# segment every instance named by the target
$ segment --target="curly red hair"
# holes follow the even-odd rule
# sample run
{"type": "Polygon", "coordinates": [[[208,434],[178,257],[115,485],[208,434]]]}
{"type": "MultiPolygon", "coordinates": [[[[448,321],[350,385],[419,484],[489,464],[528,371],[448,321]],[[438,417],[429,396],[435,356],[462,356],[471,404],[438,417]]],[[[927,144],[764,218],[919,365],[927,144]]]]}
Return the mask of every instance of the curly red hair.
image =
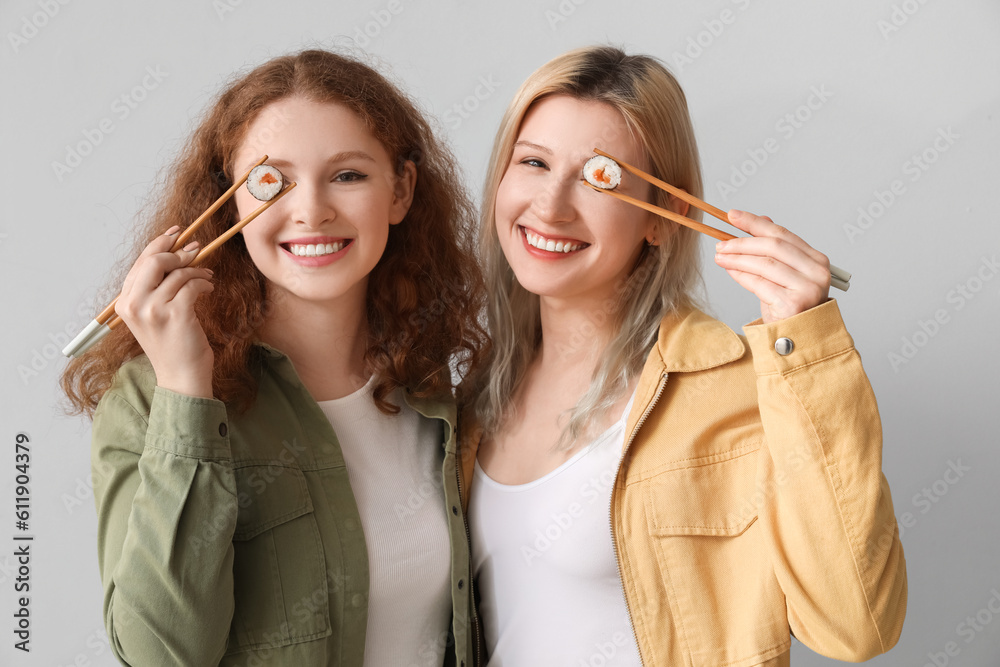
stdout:
{"type": "MultiPolygon", "coordinates": [[[[401,168],[407,159],[416,163],[418,172],[413,202],[402,224],[391,226],[386,250],[369,277],[367,310],[369,337],[365,360],[375,375],[374,401],[383,412],[392,413],[399,409],[387,400],[391,392],[400,386],[424,397],[453,391],[453,367],[461,373],[477,365],[488,343],[477,317],[484,300],[482,279],[472,255],[475,211],[463,187],[451,153],[439,143],[415,104],[393,84],[366,64],[328,51],[310,50],[270,60],[226,87],[176,161],[166,172],[165,185],[148,222],[140,230],[133,253],[105,292],[115,291],[142,248],[175,224],[185,226],[209,207],[233,182],[233,156],[246,139],[266,143],[266,136],[247,137],[248,129],[265,106],[291,96],[345,105],[359,116],[401,168]]],[[[202,263],[219,277],[210,296],[198,300],[196,311],[215,354],[214,395],[240,412],[250,407],[256,395],[259,362],[253,343],[268,314],[267,281],[250,259],[241,235],[237,235],[202,263]]],[[[143,351],[127,327],[118,327],[87,353],[69,363],[60,381],[75,414],[91,415],[122,364],[143,351]]],[[[231,198],[193,236],[204,246],[238,220],[235,204],[231,198]]],[[[281,129],[265,128],[261,134],[281,129]]]]}

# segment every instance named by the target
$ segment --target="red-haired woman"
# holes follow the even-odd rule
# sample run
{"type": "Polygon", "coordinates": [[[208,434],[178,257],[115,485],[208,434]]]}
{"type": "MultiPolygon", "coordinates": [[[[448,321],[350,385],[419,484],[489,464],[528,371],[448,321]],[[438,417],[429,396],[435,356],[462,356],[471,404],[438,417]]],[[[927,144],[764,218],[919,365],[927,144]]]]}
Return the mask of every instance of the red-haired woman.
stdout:
{"type": "Polygon", "coordinates": [[[369,66],[328,52],[308,51],[267,62],[230,85],[217,100],[172,168],[158,209],[140,233],[140,252],[125,277],[116,310],[126,323],[66,369],[62,385],[77,410],[93,416],[93,461],[106,625],[114,654],[132,665],[471,665],[475,646],[466,524],[459,499],[452,366],[476,363],[486,339],[475,318],[482,300],[480,277],[461,246],[473,214],[448,154],[408,98],[369,66]],[[297,187],[196,268],[188,266],[198,249],[257,206],[243,188],[179,252],[168,252],[176,235],[264,153],[297,187]]]}

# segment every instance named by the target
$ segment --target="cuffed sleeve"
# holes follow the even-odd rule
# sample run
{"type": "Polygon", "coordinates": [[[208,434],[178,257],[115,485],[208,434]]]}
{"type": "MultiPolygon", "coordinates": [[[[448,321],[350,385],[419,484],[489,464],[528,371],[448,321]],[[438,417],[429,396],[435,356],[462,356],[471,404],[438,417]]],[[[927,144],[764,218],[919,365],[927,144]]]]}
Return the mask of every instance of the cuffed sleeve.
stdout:
{"type": "Polygon", "coordinates": [[[744,327],[756,372],[761,417],[766,436],[767,452],[761,452],[757,475],[760,488],[767,489],[759,513],[774,572],[785,595],[790,629],[799,640],[819,653],[839,660],[862,661],[889,650],[897,641],[902,629],[907,596],[905,562],[888,485],[881,468],[882,430],[875,397],[834,300],[793,317],[769,324],[753,323],[744,327]]]}
{"type": "Polygon", "coordinates": [[[98,521],[98,545],[104,594],[104,621],[114,654],[125,665],[217,665],[225,652],[234,610],[232,539],[236,524],[238,505],[227,431],[226,408],[220,401],[181,395],[158,387],[147,392],[128,386],[109,390],[95,412],[92,435],[92,462],[98,521]]]}

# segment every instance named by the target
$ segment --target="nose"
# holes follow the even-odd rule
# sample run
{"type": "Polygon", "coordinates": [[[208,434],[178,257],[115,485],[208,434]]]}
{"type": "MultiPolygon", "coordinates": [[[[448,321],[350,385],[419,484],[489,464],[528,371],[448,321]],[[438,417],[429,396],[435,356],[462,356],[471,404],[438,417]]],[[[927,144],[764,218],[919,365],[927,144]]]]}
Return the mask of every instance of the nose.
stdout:
{"type": "Polygon", "coordinates": [[[336,217],[336,212],[332,198],[324,186],[326,184],[308,181],[304,183],[300,181],[297,186],[294,196],[290,196],[291,216],[296,225],[301,225],[308,228],[319,228],[333,221],[336,217]]]}
{"type": "Polygon", "coordinates": [[[549,179],[545,188],[536,195],[533,201],[533,210],[540,221],[551,223],[561,223],[573,221],[577,214],[577,205],[576,198],[578,194],[576,174],[569,174],[559,178],[549,179]]]}

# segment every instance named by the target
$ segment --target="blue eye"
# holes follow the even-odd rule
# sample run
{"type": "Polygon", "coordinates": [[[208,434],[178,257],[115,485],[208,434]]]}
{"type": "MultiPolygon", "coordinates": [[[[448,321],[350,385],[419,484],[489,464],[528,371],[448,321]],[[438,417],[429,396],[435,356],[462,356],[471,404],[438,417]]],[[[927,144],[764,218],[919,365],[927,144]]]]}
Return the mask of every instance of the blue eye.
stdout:
{"type": "Polygon", "coordinates": [[[536,158],[527,158],[523,160],[522,159],[521,163],[529,166],[541,168],[548,168],[544,161],[536,158]]]}

